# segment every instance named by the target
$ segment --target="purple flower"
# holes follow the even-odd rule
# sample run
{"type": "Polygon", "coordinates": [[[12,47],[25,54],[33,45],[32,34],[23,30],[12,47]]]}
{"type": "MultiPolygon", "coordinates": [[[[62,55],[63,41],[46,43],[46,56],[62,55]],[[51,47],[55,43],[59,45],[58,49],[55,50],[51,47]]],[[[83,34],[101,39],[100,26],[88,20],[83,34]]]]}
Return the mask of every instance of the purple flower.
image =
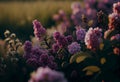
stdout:
{"type": "Polygon", "coordinates": [[[49,56],[48,54],[48,50],[40,47],[41,46],[36,46],[32,47],[32,43],[30,41],[26,41],[24,45],[24,47],[25,51],[23,56],[26,60],[26,62],[27,64],[36,68],[39,66],[46,67],[47,66],[53,69],[56,69],[57,67],[57,65],[54,61],[54,57],[53,56],[49,56]]]}
{"type": "Polygon", "coordinates": [[[80,11],[79,10],[76,14],[76,10],[74,15],[73,13],[71,16],[72,22],[73,20],[74,25],[77,25],[75,26],[81,25],[82,21],[81,17],[82,19],[82,12],[80,11]]]}
{"type": "Polygon", "coordinates": [[[67,38],[66,40],[65,36],[60,36],[57,41],[57,43],[59,46],[60,47],[65,47],[68,43],[67,38]]]}
{"type": "Polygon", "coordinates": [[[49,56],[49,59],[53,61],[55,60],[54,56],[49,56]]]}
{"type": "Polygon", "coordinates": [[[76,32],[77,40],[84,41],[85,36],[86,32],[85,29],[80,28],[76,30],[76,32]]]}
{"type": "Polygon", "coordinates": [[[39,61],[39,65],[43,67],[46,67],[47,66],[53,69],[56,69],[57,67],[57,65],[54,61],[54,57],[52,56],[47,55],[49,54],[42,54],[40,57],[39,61]]]}
{"type": "Polygon", "coordinates": [[[71,9],[73,10],[73,14],[75,14],[80,11],[81,11],[81,6],[79,2],[74,2],[73,4],[72,2],[71,9]]]}
{"type": "Polygon", "coordinates": [[[45,67],[47,66],[53,69],[56,69],[57,67],[57,65],[54,61],[54,57],[53,56],[49,56],[46,51],[46,53],[45,54],[45,50],[43,50],[38,47],[33,47],[32,51],[30,52],[32,53],[25,53],[24,56],[25,60],[26,58],[26,63],[31,66],[36,67],[40,66],[45,67]]]}
{"type": "Polygon", "coordinates": [[[44,28],[43,27],[39,21],[35,20],[34,19],[33,24],[34,28],[33,26],[34,30],[34,33],[35,37],[36,37],[40,40],[42,40],[42,37],[45,36],[46,32],[46,29],[44,28]]]}
{"type": "Polygon", "coordinates": [[[67,35],[69,36],[66,36],[67,41],[70,43],[74,40],[73,39],[72,35],[67,35]]]}
{"type": "Polygon", "coordinates": [[[30,54],[32,47],[32,43],[29,41],[25,41],[24,46],[24,48],[25,52],[29,52],[30,54]]]}
{"type": "Polygon", "coordinates": [[[72,54],[74,54],[80,51],[81,47],[79,46],[81,45],[76,42],[71,43],[73,44],[68,45],[68,51],[72,54]]]}
{"type": "Polygon", "coordinates": [[[98,38],[99,36],[99,38],[102,37],[102,28],[101,30],[98,26],[97,28],[94,28],[94,31],[98,38]]]}
{"type": "Polygon", "coordinates": [[[38,58],[42,53],[43,55],[43,50],[36,46],[32,48],[31,53],[32,55],[36,55],[38,58]]]}
{"type": "Polygon", "coordinates": [[[49,67],[52,69],[57,69],[57,63],[55,62],[50,62],[52,63],[48,64],[48,68],[49,67]]]}
{"type": "Polygon", "coordinates": [[[113,12],[119,14],[120,14],[120,2],[116,2],[118,3],[114,3],[113,6],[113,12]]]}
{"type": "Polygon", "coordinates": [[[53,52],[57,52],[59,49],[59,45],[55,43],[52,45],[52,48],[53,52]]]}
{"type": "Polygon", "coordinates": [[[66,36],[61,35],[60,32],[55,32],[53,35],[54,40],[56,41],[59,46],[59,47],[63,47],[67,45],[65,44],[68,44],[68,42],[66,38],[64,37],[66,36]]]}
{"type": "Polygon", "coordinates": [[[99,28],[95,28],[94,30],[93,28],[89,28],[89,30],[87,32],[85,36],[85,43],[87,45],[87,48],[95,50],[99,48],[99,44],[100,44],[101,33],[100,35],[101,31],[96,31],[96,29],[99,30],[99,28]],[[100,32],[100,33],[99,32],[100,32]]]}
{"type": "Polygon", "coordinates": [[[54,40],[58,40],[61,35],[60,32],[54,32],[53,36],[54,40]]]}
{"type": "Polygon", "coordinates": [[[109,29],[118,29],[119,31],[120,27],[119,29],[120,25],[120,15],[117,14],[117,13],[113,13],[108,16],[109,20],[109,24],[107,25],[109,25],[109,29]]]}
{"type": "Polygon", "coordinates": [[[48,63],[49,56],[46,54],[42,54],[40,57],[39,61],[41,66],[46,66],[48,63]]]}
{"type": "Polygon", "coordinates": [[[67,82],[65,78],[64,77],[63,73],[52,70],[51,69],[47,67],[45,68],[40,67],[39,69],[38,67],[38,70],[32,74],[32,75],[29,81],[27,82],[67,82]]]}
{"type": "Polygon", "coordinates": [[[115,36],[117,40],[120,40],[120,34],[116,34],[115,36]]]}
{"type": "Polygon", "coordinates": [[[73,2],[71,6],[72,12],[71,18],[73,21],[74,25],[80,25],[82,21],[81,19],[83,12],[81,6],[79,2],[74,2],[74,4],[73,2]]]}
{"type": "Polygon", "coordinates": [[[36,58],[29,58],[26,62],[29,66],[36,67],[34,68],[38,67],[38,60],[37,62],[36,58]]]}
{"type": "Polygon", "coordinates": [[[116,35],[111,37],[111,40],[116,40],[120,41],[120,34],[116,34],[116,35]]]}

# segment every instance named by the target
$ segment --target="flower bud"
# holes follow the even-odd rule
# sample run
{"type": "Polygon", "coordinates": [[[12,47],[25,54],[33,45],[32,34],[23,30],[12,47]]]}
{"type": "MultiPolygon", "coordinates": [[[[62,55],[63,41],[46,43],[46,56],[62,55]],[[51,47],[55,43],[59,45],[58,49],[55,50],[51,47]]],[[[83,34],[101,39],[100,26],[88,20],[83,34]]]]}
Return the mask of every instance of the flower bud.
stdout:
{"type": "Polygon", "coordinates": [[[5,37],[8,37],[10,35],[10,31],[8,30],[7,29],[4,33],[5,37]]]}
{"type": "Polygon", "coordinates": [[[9,36],[13,39],[17,36],[15,35],[17,34],[13,33],[9,36]]]}

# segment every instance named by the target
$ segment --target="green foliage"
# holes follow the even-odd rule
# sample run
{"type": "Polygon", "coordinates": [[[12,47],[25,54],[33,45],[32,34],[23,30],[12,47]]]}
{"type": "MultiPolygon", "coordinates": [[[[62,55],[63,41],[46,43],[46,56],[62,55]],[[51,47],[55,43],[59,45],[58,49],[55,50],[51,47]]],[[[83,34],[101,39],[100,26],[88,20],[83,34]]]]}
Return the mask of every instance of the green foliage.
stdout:
{"type": "Polygon", "coordinates": [[[100,70],[100,68],[96,66],[89,66],[85,67],[82,71],[87,71],[86,74],[87,75],[93,75],[93,73],[101,71],[100,70]]]}
{"type": "Polygon", "coordinates": [[[91,56],[87,53],[80,51],[82,52],[79,52],[75,54],[72,56],[71,55],[70,62],[70,63],[77,62],[75,63],[79,63],[83,61],[88,57],[89,57],[91,56]]]}
{"type": "Polygon", "coordinates": [[[118,75],[120,67],[119,56],[120,55],[115,55],[112,50],[113,50],[114,46],[119,45],[119,43],[115,41],[103,40],[103,44],[102,42],[100,50],[95,51],[87,50],[83,52],[80,52],[71,56],[70,60],[70,64],[71,66],[73,65],[74,67],[70,69],[75,70],[77,70],[78,74],[79,72],[81,76],[81,78],[85,77],[87,78],[88,76],[90,80],[88,81],[93,82],[101,82],[103,80],[108,82],[109,81],[115,82],[119,82],[119,78],[118,75]],[[117,70],[118,72],[118,73],[117,73],[116,74],[117,70]],[[78,68],[80,69],[77,69],[78,68]]]}

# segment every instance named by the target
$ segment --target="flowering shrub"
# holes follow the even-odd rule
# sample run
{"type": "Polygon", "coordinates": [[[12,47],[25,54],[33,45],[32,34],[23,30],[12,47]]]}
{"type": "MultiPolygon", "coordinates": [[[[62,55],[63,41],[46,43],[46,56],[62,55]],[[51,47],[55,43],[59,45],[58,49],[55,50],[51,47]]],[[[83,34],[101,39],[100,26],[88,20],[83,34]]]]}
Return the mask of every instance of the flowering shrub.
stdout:
{"type": "Polygon", "coordinates": [[[48,66],[53,69],[56,69],[57,65],[54,61],[54,57],[48,55],[48,51],[45,49],[43,49],[38,46],[32,47],[32,43],[30,41],[26,41],[24,45],[25,54],[23,55],[26,60],[26,62],[27,64],[32,66],[33,67],[38,68],[36,67],[42,66],[43,67],[48,66]]]}
{"type": "MultiPolygon", "coordinates": [[[[33,27],[35,38],[34,38],[30,41],[26,40],[23,45],[21,42],[16,36],[14,33],[9,33],[11,32],[7,30],[4,34],[5,36],[4,44],[0,44],[0,49],[4,51],[4,53],[0,51],[0,82],[27,82],[25,81],[32,82],[86,82],[120,82],[120,61],[119,63],[120,55],[120,29],[119,31],[120,26],[119,22],[120,18],[119,11],[118,7],[120,2],[114,4],[113,7],[113,13],[109,15],[108,16],[109,21],[108,22],[108,27],[104,29],[104,24],[106,27],[106,23],[107,19],[104,18],[104,14],[101,10],[94,18],[94,13],[92,16],[93,9],[95,5],[89,6],[90,0],[87,1],[89,2],[86,1],[86,5],[87,11],[86,13],[81,9],[80,3],[74,3],[72,6],[72,10],[73,10],[72,14],[74,26],[71,22],[67,17],[64,11],[60,10],[58,16],[57,14],[54,18],[57,22],[63,20],[62,24],[65,28],[62,32],[58,30],[53,33],[51,35],[47,33],[47,29],[45,29],[41,23],[37,20],[33,20],[33,27]],[[36,70],[38,71],[32,73],[31,77],[29,76],[32,71],[33,71],[36,70]],[[64,72],[64,75],[61,73],[60,72],[64,72]],[[85,15],[80,14],[85,13],[85,15]],[[78,18],[76,17],[80,17],[80,19],[78,18]],[[93,20],[92,22],[89,20],[93,20]],[[90,25],[88,24],[93,23],[90,25]],[[89,27],[92,26],[94,27],[89,27]]],[[[97,9],[101,9],[106,8],[105,4],[109,4],[106,0],[101,2],[100,2],[97,9]]],[[[96,0],[91,0],[93,2],[90,4],[96,4],[96,0]]]]}
{"type": "Polygon", "coordinates": [[[34,33],[36,37],[40,40],[42,39],[40,38],[46,34],[46,32],[45,28],[43,28],[43,27],[39,21],[35,20],[33,22],[34,28],[33,26],[34,30],[34,33]]]}

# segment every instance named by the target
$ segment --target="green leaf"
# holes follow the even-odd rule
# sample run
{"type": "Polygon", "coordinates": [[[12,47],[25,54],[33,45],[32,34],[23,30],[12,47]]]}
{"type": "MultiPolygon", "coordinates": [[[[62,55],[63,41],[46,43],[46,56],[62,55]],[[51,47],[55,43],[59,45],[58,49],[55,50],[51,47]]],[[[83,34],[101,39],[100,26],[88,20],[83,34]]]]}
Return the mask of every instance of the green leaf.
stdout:
{"type": "Polygon", "coordinates": [[[71,63],[75,62],[79,63],[85,59],[85,58],[90,57],[91,57],[88,53],[84,52],[79,52],[77,53],[72,56],[71,55],[70,62],[71,63]],[[81,57],[81,58],[80,59],[80,57],[81,57]]]}
{"type": "Polygon", "coordinates": [[[93,75],[93,72],[91,71],[87,71],[86,74],[88,76],[93,75]]]}
{"type": "Polygon", "coordinates": [[[100,71],[100,68],[97,66],[89,66],[85,67],[82,71],[87,71],[96,72],[100,71]]]}
{"type": "Polygon", "coordinates": [[[76,62],[79,63],[83,61],[88,57],[86,56],[79,56],[78,58],[77,56],[76,62]]]}
{"type": "Polygon", "coordinates": [[[101,65],[102,64],[106,63],[106,58],[101,58],[100,61],[101,65]]]}

